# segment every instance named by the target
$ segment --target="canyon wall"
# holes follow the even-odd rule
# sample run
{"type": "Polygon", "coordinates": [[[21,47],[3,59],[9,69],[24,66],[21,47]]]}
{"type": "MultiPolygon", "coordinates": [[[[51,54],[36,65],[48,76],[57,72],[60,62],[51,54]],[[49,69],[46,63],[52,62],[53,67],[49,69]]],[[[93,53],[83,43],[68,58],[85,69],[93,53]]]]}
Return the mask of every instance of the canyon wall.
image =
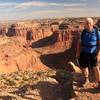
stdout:
{"type": "Polygon", "coordinates": [[[76,51],[77,41],[80,37],[81,32],[84,27],[84,20],[82,19],[69,19],[71,20],[65,19],[67,20],[63,19],[58,20],[54,19],[56,20],[43,20],[35,21],[17,22],[12,24],[7,27],[2,27],[0,30],[0,34],[3,36],[0,36],[0,50],[1,48],[0,55],[0,66],[2,66],[1,71],[6,71],[4,70],[7,66],[7,69],[11,71],[11,70],[15,71],[16,70],[28,70],[40,67],[42,68],[44,66],[49,68],[54,67],[58,68],[67,67],[67,62],[70,61],[76,62],[76,57],[75,59],[76,51]],[[27,42],[30,41],[32,42],[30,44],[27,48],[27,42]]]}

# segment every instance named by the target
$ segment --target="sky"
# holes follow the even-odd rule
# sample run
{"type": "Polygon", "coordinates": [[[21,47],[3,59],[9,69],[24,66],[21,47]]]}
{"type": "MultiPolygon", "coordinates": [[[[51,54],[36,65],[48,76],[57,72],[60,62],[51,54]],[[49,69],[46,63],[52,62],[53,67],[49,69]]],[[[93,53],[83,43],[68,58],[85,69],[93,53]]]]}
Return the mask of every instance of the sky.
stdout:
{"type": "Polygon", "coordinates": [[[53,18],[70,17],[84,17],[93,16],[91,17],[95,16],[99,17],[100,15],[100,11],[99,13],[100,7],[100,0],[0,0],[0,20],[22,20],[29,19],[46,18],[53,18]]]}

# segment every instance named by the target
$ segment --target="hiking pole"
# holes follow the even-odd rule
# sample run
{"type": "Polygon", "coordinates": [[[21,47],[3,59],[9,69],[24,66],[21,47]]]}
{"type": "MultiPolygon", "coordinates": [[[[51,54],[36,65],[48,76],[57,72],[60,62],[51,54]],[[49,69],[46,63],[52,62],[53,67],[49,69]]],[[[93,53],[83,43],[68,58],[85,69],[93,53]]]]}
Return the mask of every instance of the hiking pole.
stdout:
{"type": "Polygon", "coordinates": [[[79,58],[77,56],[76,59],[76,63],[79,67],[80,66],[79,62],[79,58]]]}
{"type": "Polygon", "coordinates": [[[76,58],[76,62],[78,66],[80,66],[79,62],[79,58],[76,58]]]}

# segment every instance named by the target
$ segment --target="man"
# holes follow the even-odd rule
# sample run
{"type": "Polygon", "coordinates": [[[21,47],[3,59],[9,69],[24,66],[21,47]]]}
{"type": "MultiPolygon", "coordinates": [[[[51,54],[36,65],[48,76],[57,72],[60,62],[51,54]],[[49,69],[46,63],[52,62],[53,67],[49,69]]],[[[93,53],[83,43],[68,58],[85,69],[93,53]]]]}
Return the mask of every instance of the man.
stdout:
{"type": "Polygon", "coordinates": [[[100,46],[100,33],[96,27],[94,27],[94,23],[92,18],[86,18],[84,30],[82,31],[81,38],[78,43],[77,48],[76,56],[79,57],[79,63],[82,70],[83,76],[84,74],[85,81],[84,85],[85,84],[89,83],[89,77],[88,79],[89,74],[89,70],[87,69],[92,68],[94,70],[96,79],[97,83],[98,81],[98,86],[100,89],[100,73],[98,65],[97,67],[97,63],[98,57],[97,59],[98,53],[97,54],[98,48],[98,46],[99,44],[100,46]],[[97,46],[97,39],[98,39],[98,45],[97,46]],[[97,37],[97,33],[98,34],[98,38],[97,37]]]}

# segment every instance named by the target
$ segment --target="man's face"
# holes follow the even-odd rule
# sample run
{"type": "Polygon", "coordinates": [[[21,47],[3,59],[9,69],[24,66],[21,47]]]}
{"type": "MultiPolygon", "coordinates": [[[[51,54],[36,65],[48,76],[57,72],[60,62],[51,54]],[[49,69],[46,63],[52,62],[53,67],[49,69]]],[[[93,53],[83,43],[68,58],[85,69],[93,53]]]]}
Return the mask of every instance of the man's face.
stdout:
{"type": "Polygon", "coordinates": [[[85,24],[85,28],[89,29],[89,30],[93,28],[93,24],[94,25],[92,21],[86,21],[85,24]]]}

